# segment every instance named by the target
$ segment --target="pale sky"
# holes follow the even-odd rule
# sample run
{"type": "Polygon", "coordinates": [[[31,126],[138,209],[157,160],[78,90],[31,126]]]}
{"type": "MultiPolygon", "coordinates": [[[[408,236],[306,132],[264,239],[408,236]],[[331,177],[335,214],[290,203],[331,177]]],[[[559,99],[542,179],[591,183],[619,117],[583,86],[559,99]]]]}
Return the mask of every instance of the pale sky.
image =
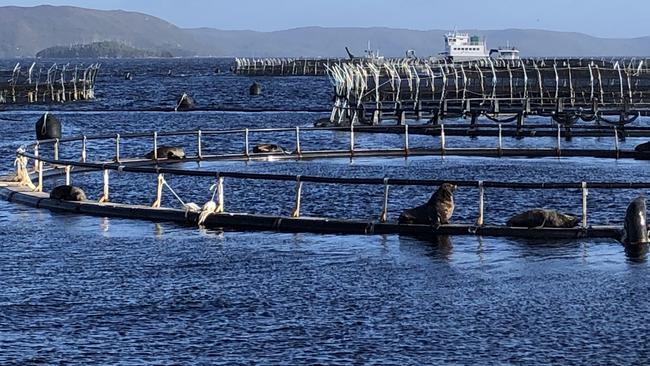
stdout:
{"type": "Polygon", "coordinates": [[[99,9],[118,9],[142,12],[162,18],[184,28],[207,27],[222,29],[245,29],[268,31],[307,26],[343,27],[348,26],[382,26],[423,30],[434,29],[479,29],[483,30],[513,28],[520,28],[583,32],[594,36],[630,38],[650,35],[650,29],[647,25],[650,18],[650,0],[427,0],[220,0],[16,0],[12,1],[0,0],[0,5],[32,6],[45,4],[58,5],[68,5],[99,9]]]}

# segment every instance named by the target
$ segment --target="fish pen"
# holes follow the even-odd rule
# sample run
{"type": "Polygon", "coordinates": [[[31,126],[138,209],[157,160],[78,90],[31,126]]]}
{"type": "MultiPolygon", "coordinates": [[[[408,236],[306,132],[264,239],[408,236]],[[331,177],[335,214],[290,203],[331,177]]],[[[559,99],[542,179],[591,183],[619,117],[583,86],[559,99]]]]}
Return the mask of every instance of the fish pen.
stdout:
{"type": "Polygon", "coordinates": [[[47,68],[33,64],[26,69],[19,63],[11,70],[0,70],[0,104],[60,103],[64,102],[94,99],[94,87],[100,64],[98,63],[87,66],[79,65],[72,66],[67,64],[59,66],[55,64],[47,68]]]}
{"type": "Polygon", "coordinates": [[[329,69],[335,66],[350,65],[362,65],[367,63],[380,64],[388,63],[396,65],[400,65],[405,63],[416,64],[423,64],[431,61],[403,58],[383,58],[379,59],[365,58],[259,58],[236,58],[231,68],[232,72],[237,75],[248,76],[327,76],[329,69]]]}
{"type": "Polygon", "coordinates": [[[570,59],[536,59],[504,60],[482,59],[475,61],[456,63],[441,62],[431,63],[395,63],[352,65],[344,64],[331,67],[329,74],[335,89],[335,100],[328,123],[336,125],[362,124],[376,125],[385,120],[396,120],[398,124],[404,124],[407,119],[426,120],[435,124],[446,118],[467,117],[474,125],[481,116],[499,123],[516,123],[521,128],[526,116],[545,116],[566,127],[571,127],[579,120],[590,121],[623,127],[641,116],[650,116],[650,70],[647,59],[620,60],[570,59]]]}
{"type": "MultiPolygon", "coordinates": [[[[171,221],[187,225],[199,225],[212,228],[354,234],[454,235],[507,236],[517,237],[570,239],[590,237],[619,238],[622,228],[616,225],[591,223],[588,202],[589,190],[633,190],[645,193],[650,187],[649,182],[510,182],[463,180],[409,179],[398,177],[338,177],[258,173],[178,167],[180,161],[157,155],[161,139],[174,137],[189,153],[182,162],[200,161],[204,162],[291,159],[321,159],[362,156],[378,157],[466,153],[471,156],[471,149],[445,149],[443,138],[439,149],[423,150],[409,149],[408,133],[404,145],[393,148],[361,149],[355,145],[354,129],[297,128],[293,129],[263,129],[183,131],[86,136],[40,141],[17,150],[16,175],[0,184],[0,196],[7,200],[42,208],[93,215],[171,221]],[[561,195],[574,194],[580,201],[581,220],[579,226],[562,228],[531,228],[513,227],[486,219],[486,198],[491,192],[507,189],[528,192],[550,190],[566,191],[561,195]],[[391,192],[400,187],[436,187],[444,183],[451,183],[475,193],[473,220],[440,225],[400,224],[390,219],[389,212],[396,209],[391,203],[391,192]],[[306,202],[304,191],[308,185],[335,186],[373,186],[383,190],[373,208],[374,218],[362,217],[346,218],[311,215],[302,208],[306,202]],[[234,212],[228,211],[228,202],[242,201],[242,197],[228,195],[226,180],[284,182],[288,190],[283,197],[292,197],[284,215],[234,212]],[[65,184],[71,185],[76,174],[81,178],[88,172],[98,172],[103,176],[99,200],[76,202],[53,199],[44,191],[44,181],[64,177],[65,184]],[[144,176],[157,186],[149,194],[152,204],[114,203],[111,199],[111,171],[119,176],[144,176]],[[349,132],[350,149],[338,150],[308,150],[301,146],[301,136],[325,131],[334,133],[349,132]],[[295,133],[295,148],[290,152],[257,153],[249,146],[253,133],[272,137],[277,133],[295,133]],[[206,188],[211,185],[211,197],[202,207],[182,198],[196,188],[180,182],[176,187],[168,182],[177,177],[193,177],[205,179],[206,188]],[[240,136],[244,150],[238,152],[220,151],[208,152],[207,138],[221,135],[231,141],[240,136]],[[93,159],[89,154],[90,145],[100,145],[107,154],[93,159]],[[154,153],[149,159],[127,147],[137,142],[138,149],[153,149],[154,153]],[[164,191],[169,191],[178,203],[167,207],[163,206],[164,191]]],[[[572,154],[557,147],[549,149],[539,149],[540,156],[566,156],[572,154]]],[[[536,150],[509,150],[502,146],[501,156],[518,155],[528,156],[536,150]]],[[[615,156],[614,151],[604,149],[597,157],[615,156]]],[[[635,152],[617,151],[618,156],[634,157],[635,152]]],[[[124,188],[124,180],[117,186],[124,188]]]]}

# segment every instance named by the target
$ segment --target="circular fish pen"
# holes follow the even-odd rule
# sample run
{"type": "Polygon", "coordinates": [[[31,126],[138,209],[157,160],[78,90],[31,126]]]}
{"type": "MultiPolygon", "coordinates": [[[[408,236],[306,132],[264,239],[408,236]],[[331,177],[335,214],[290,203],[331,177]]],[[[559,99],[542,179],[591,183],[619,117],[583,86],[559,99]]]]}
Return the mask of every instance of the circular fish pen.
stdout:
{"type": "MultiPolygon", "coordinates": [[[[619,145],[618,137],[613,135],[608,148],[566,148],[561,145],[561,132],[537,146],[506,146],[500,134],[490,141],[499,143],[490,147],[460,146],[457,140],[449,147],[444,125],[440,125],[438,136],[409,135],[409,126],[401,126],[402,132],[379,142],[371,137],[379,135],[361,133],[353,126],[346,128],[280,128],[178,131],[100,135],[44,140],[20,148],[17,152],[15,177],[12,182],[3,183],[0,195],[7,200],[40,208],[94,215],[174,222],[185,225],[220,229],[349,234],[405,234],[432,238],[449,235],[505,236],[539,239],[569,239],[593,237],[620,239],[625,208],[632,198],[650,188],[650,182],[594,181],[549,181],[537,182],[448,179],[446,175],[427,179],[405,175],[390,176],[364,175],[312,174],[306,161],[356,161],[366,159],[405,159],[421,164],[445,164],[448,159],[478,157],[482,158],[521,157],[523,164],[534,164],[539,160],[576,157],[645,159],[647,154],[619,145]],[[397,219],[404,210],[421,204],[443,183],[456,184],[456,213],[448,225],[399,224],[397,219]],[[577,227],[513,227],[506,224],[508,218],[535,206],[535,202],[548,202],[556,208],[580,218],[577,227]],[[51,198],[47,192],[61,184],[80,186],[88,193],[89,200],[77,202],[51,198]],[[253,166],[274,167],[264,172],[250,171],[253,166]],[[166,155],[174,149],[180,149],[182,156],[166,155]],[[625,197],[612,205],[612,195],[625,197]],[[284,148],[279,144],[261,144],[268,141],[283,142],[284,148]],[[611,216],[621,219],[612,223],[611,216]]],[[[647,129],[640,128],[639,136],[647,136],[647,129]]],[[[363,127],[383,129],[387,127],[363,127]]]]}

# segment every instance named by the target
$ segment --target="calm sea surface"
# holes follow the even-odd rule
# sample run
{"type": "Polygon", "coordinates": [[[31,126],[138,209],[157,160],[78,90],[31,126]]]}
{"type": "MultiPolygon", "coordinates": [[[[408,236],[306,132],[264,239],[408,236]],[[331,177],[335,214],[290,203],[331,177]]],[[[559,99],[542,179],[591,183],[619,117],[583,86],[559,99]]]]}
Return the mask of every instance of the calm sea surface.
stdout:
{"type": "MultiPolygon", "coordinates": [[[[0,364],[396,364],[533,364],[644,365],[650,363],[650,270],[644,258],[628,257],[620,244],[612,240],[550,241],[465,237],[436,242],[399,236],[349,236],[203,230],[170,224],[56,213],[3,202],[0,206],[0,364]]],[[[48,109],[63,122],[65,135],[164,130],[310,126],[331,106],[331,83],[325,78],[252,78],[213,73],[216,67],[227,70],[230,61],[210,59],[105,61],[99,74],[95,101],[47,106],[0,106],[2,170],[10,170],[16,148],[34,139],[34,122],[48,109]],[[192,95],[201,111],[186,113],[165,112],[184,91],[192,95]],[[249,97],[247,88],[256,79],[264,86],[263,96],[249,97]],[[122,77],[127,71],[135,76],[131,82],[122,77]],[[263,113],[242,111],[250,108],[269,111],[263,113]]],[[[201,169],[331,176],[520,181],[650,181],[648,162],[627,160],[565,159],[503,159],[422,157],[337,159],[293,162],[203,162],[201,169]]],[[[383,188],[378,186],[304,185],[303,215],[373,219],[381,212],[383,188]]],[[[225,181],[227,211],[288,215],[293,207],[294,183],[230,180],[225,181]]],[[[502,223],[513,214],[539,205],[579,214],[580,191],[539,191],[487,190],[486,222],[502,223]]],[[[633,197],[648,192],[591,190],[589,198],[590,223],[621,225],[626,206],[633,197]]],[[[115,174],[111,178],[112,201],[151,204],[155,193],[156,176],[115,174]]],[[[401,210],[424,202],[432,192],[424,187],[391,188],[389,219],[396,220],[401,210]]],[[[183,199],[201,204],[210,199],[210,179],[166,177],[183,199]]],[[[476,217],[476,189],[458,190],[455,222],[472,222],[476,217]]],[[[302,136],[303,149],[348,146],[347,133],[326,133],[302,136]]],[[[242,151],[243,136],[206,138],[204,151],[242,151]]],[[[402,135],[357,135],[357,147],[401,146],[402,135]]],[[[73,175],[74,183],[83,187],[91,199],[97,199],[101,190],[100,174],[73,175]]],[[[495,139],[450,137],[447,146],[495,146],[495,139]]],[[[272,142],[293,148],[293,135],[251,135],[251,143],[272,142]]],[[[124,141],[123,154],[137,156],[151,149],[147,140],[124,141]]],[[[89,159],[111,158],[111,145],[93,141],[89,146],[89,159]]],[[[564,147],[613,146],[613,138],[566,141],[564,147]]],[[[503,140],[506,146],[554,146],[554,139],[503,140]]],[[[437,146],[437,137],[412,136],[411,147],[437,146]]],[[[62,157],[78,158],[80,145],[62,146],[62,157]]],[[[178,207],[176,200],[167,192],[163,204],[178,207]]],[[[627,139],[621,146],[627,149],[644,140],[627,139]]],[[[13,67],[14,60],[3,60],[0,67],[13,67]]],[[[198,168],[197,163],[183,163],[183,168],[198,168]]],[[[49,189],[61,180],[47,183],[49,189]]]]}

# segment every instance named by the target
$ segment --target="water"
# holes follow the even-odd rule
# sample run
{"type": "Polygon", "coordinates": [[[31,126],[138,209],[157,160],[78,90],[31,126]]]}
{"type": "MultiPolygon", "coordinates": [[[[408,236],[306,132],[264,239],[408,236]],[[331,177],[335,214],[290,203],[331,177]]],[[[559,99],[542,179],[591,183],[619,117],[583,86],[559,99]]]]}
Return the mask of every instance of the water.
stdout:
{"type": "MultiPolygon", "coordinates": [[[[649,331],[649,268],[643,258],[629,258],[620,244],[610,240],[556,241],[548,242],[494,238],[456,237],[438,243],[399,236],[348,236],[208,231],[171,224],[89,217],[43,211],[0,201],[0,363],[159,364],[569,364],[648,364],[650,350],[645,341],[649,331]]],[[[215,65],[226,68],[222,60],[106,61],[97,86],[97,102],[50,106],[63,121],[65,134],[132,131],[310,125],[324,113],[134,112],[172,106],[177,96],[190,89],[199,104],[214,107],[255,107],[279,110],[327,108],[330,99],[327,79],[299,78],[259,79],[266,89],[263,97],[251,98],[245,93],[252,79],[212,74],[215,65]],[[135,73],[133,82],[122,80],[123,70],[135,73]],[[168,81],[167,70],[172,68],[174,76],[168,81]]],[[[202,169],[318,175],[526,181],[649,181],[646,161],[582,159],[494,159],[433,157],[401,159],[356,158],[294,162],[204,163],[202,169]]],[[[304,186],[303,213],[316,216],[376,218],[381,210],[382,187],[304,186]]],[[[265,183],[227,179],[226,209],[236,212],[288,214],[292,207],[293,183],[265,183]]],[[[579,208],[581,192],[537,191],[488,191],[486,198],[487,222],[499,223],[523,208],[544,205],[575,213],[579,208]]],[[[0,114],[1,151],[4,157],[33,138],[33,124],[46,107],[15,108],[0,114]]],[[[620,224],[628,200],[643,191],[590,191],[590,222],[620,224]]],[[[151,203],[155,186],[155,176],[127,176],[111,175],[112,199],[118,202],[151,203]]],[[[402,208],[420,204],[431,193],[423,187],[392,188],[389,217],[395,220],[402,208]]],[[[209,197],[210,180],[167,177],[170,183],[185,199],[204,203],[209,197]]],[[[476,190],[459,190],[454,220],[465,223],[476,218],[476,190]]],[[[346,146],[346,135],[329,134],[302,138],[305,145],[346,146]]],[[[92,174],[73,177],[94,199],[101,193],[101,176],[92,174]]],[[[383,146],[398,143],[400,136],[358,135],[360,146],[383,146]]],[[[206,140],[207,149],[241,149],[241,139],[206,140]]],[[[125,153],[143,153],[150,147],[143,141],[135,141],[124,146],[125,153]]],[[[552,145],[553,139],[523,140],[503,139],[506,144],[552,145]]],[[[90,144],[90,158],[106,155],[108,146],[90,144]]],[[[434,138],[413,137],[413,146],[437,143],[434,138]]],[[[574,139],[576,147],[595,143],[596,139],[574,139]]],[[[274,140],[291,147],[291,134],[274,140]]],[[[74,146],[61,151],[73,158],[79,151],[74,146]]],[[[483,137],[471,143],[492,145],[493,141],[483,137]]],[[[163,203],[174,206],[175,200],[166,193],[163,203]]],[[[450,144],[468,141],[449,137],[450,144]]],[[[268,136],[258,136],[256,142],[267,142],[268,136]]],[[[597,143],[606,145],[613,142],[603,138],[597,143]]]]}

